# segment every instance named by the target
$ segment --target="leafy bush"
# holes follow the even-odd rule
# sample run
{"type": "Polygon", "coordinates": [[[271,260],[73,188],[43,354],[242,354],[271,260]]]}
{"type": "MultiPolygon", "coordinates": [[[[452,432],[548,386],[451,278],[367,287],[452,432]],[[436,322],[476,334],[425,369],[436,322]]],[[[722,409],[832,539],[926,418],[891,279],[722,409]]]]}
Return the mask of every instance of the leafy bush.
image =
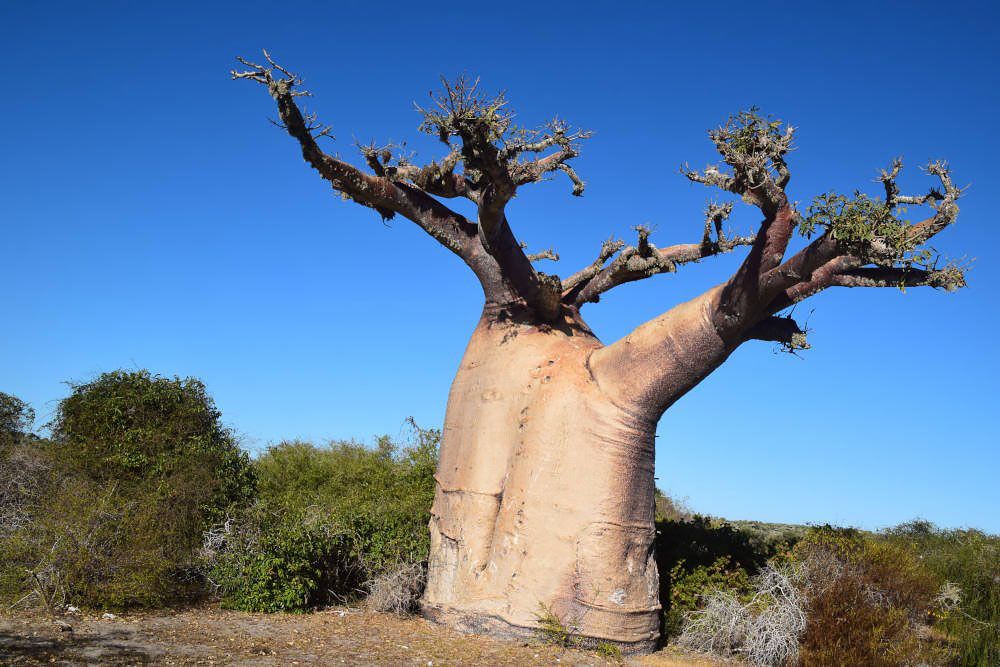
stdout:
{"type": "Polygon", "coordinates": [[[6,451],[28,435],[34,420],[34,412],[30,406],[20,399],[4,392],[0,392],[0,462],[2,462],[6,451]]]}
{"type": "Polygon", "coordinates": [[[74,386],[72,394],[58,405],[50,441],[24,439],[14,454],[40,472],[28,483],[22,480],[17,490],[19,517],[16,528],[0,534],[0,594],[97,607],[156,606],[188,599],[203,589],[192,567],[204,529],[236,505],[245,504],[254,492],[254,476],[248,457],[241,453],[232,434],[219,423],[220,414],[200,381],[160,378],[145,371],[131,372],[119,371],[98,376],[93,382],[74,386]]]}
{"type": "Polygon", "coordinates": [[[720,592],[736,599],[747,598],[751,592],[750,579],[746,571],[738,566],[733,565],[729,557],[724,555],[710,565],[700,565],[689,569],[682,559],[669,571],[670,591],[669,605],[666,609],[664,633],[668,638],[680,632],[687,614],[703,606],[709,598],[720,592]]]}
{"type": "Polygon", "coordinates": [[[388,575],[403,565],[424,563],[429,549],[428,520],[433,493],[439,431],[418,429],[413,423],[415,439],[410,445],[401,449],[387,437],[380,438],[375,449],[347,441],[320,446],[298,441],[282,443],[270,448],[255,462],[260,492],[256,506],[234,518],[225,529],[215,531],[205,554],[208,577],[216,583],[226,605],[237,609],[298,611],[362,593],[361,584],[388,575]]]}
{"type": "Polygon", "coordinates": [[[351,590],[360,582],[360,572],[350,558],[351,544],[348,534],[336,531],[329,523],[315,517],[293,511],[273,513],[257,505],[236,524],[230,524],[209,553],[209,579],[219,587],[224,607],[255,612],[301,611],[325,602],[331,591],[351,590]]]}
{"type": "MultiPolygon", "coordinates": [[[[34,420],[34,412],[24,401],[0,391],[0,540],[30,523],[29,509],[43,491],[43,481],[48,471],[47,461],[40,455],[38,440],[31,435],[30,430],[34,420]]],[[[0,583],[0,594],[4,584],[0,583]]]]}
{"type": "Polygon", "coordinates": [[[685,503],[669,495],[657,487],[654,492],[655,514],[655,519],[657,522],[666,521],[678,522],[691,520],[694,516],[685,503]]]}
{"type": "Polygon", "coordinates": [[[955,661],[958,665],[984,667],[1000,664],[1000,536],[988,535],[975,529],[942,530],[925,521],[914,521],[885,531],[884,538],[891,543],[915,553],[926,568],[935,574],[942,586],[935,615],[939,627],[945,631],[952,642],[956,655],[955,661]]]}
{"type": "Polygon", "coordinates": [[[660,601],[664,611],[664,636],[670,638],[679,632],[684,615],[695,608],[700,600],[722,585],[745,590],[750,577],[754,575],[776,554],[785,550],[796,539],[797,533],[783,526],[774,529],[773,525],[755,524],[749,527],[698,515],[687,515],[685,510],[683,519],[675,520],[657,520],[656,557],[660,578],[660,601]]]}
{"type": "Polygon", "coordinates": [[[939,586],[938,581],[913,552],[898,545],[855,530],[825,527],[812,530],[793,550],[791,559],[803,568],[808,623],[802,639],[801,656],[806,665],[869,665],[873,667],[934,662],[942,657],[933,654],[933,647],[921,639],[920,626],[926,622],[939,586]]]}
{"type": "Polygon", "coordinates": [[[241,451],[232,432],[221,424],[221,415],[202,382],[194,378],[164,378],[145,371],[120,370],[103,374],[91,382],[72,386],[72,394],[60,403],[51,424],[54,454],[61,464],[92,479],[102,481],[116,480],[126,489],[152,479],[166,479],[199,471],[207,471],[203,509],[208,523],[219,519],[230,505],[245,502],[254,496],[255,479],[247,455],[241,451]]]}
{"type": "Polygon", "coordinates": [[[196,544],[201,517],[195,495],[178,483],[152,484],[123,495],[115,483],[99,483],[81,476],[66,476],[52,483],[46,501],[36,509],[30,527],[16,532],[0,544],[9,586],[31,594],[39,599],[102,608],[152,607],[195,597],[203,587],[185,568],[192,559],[192,546],[196,544]]]}

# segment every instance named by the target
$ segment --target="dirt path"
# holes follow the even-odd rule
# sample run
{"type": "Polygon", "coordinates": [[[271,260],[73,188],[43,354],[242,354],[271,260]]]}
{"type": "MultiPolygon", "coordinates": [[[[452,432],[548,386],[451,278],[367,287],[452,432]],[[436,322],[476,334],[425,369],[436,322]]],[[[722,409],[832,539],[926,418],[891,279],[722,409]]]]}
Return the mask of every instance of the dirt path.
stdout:
{"type": "MultiPolygon", "coordinates": [[[[274,665],[410,665],[428,667],[450,665],[602,665],[620,664],[591,652],[558,648],[538,642],[513,642],[458,634],[419,618],[406,618],[342,608],[301,615],[277,614],[250,614],[204,607],[187,610],[125,615],[111,620],[87,615],[63,617],[73,631],[63,631],[44,614],[0,616],[0,664],[7,665],[274,665]]],[[[715,663],[686,659],[666,650],[630,663],[650,666],[711,665],[715,663]]]]}

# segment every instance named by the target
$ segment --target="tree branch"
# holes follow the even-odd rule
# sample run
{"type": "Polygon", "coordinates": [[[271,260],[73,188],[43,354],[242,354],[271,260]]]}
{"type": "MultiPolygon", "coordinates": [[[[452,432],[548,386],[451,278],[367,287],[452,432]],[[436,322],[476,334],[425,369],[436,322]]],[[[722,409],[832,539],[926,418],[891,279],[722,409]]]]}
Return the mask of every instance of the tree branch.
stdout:
{"type": "Polygon", "coordinates": [[[583,183],[567,163],[579,154],[578,143],[591,135],[587,132],[571,132],[563,121],[552,121],[542,130],[530,131],[515,127],[503,93],[491,97],[478,91],[478,82],[461,77],[454,83],[444,82],[444,91],[429,109],[419,109],[425,118],[420,128],[447,143],[454,137],[460,141],[459,158],[464,167],[462,188],[453,188],[477,203],[478,211],[478,234],[481,245],[499,264],[504,276],[527,305],[537,311],[546,322],[554,319],[559,313],[562,288],[558,278],[535,271],[510,228],[504,211],[520,186],[541,180],[550,172],[561,170],[569,176],[574,185],[573,193],[579,195],[583,190],[583,183]],[[540,154],[551,149],[556,152],[525,161],[520,160],[523,153],[540,154]]]}
{"type": "Polygon", "coordinates": [[[559,261],[560,256],[550,248],[540,252],[527,255],[527,259],[532,262],[544,260],[559,261]]]}
{"type": "Polygon", "coordinates": [[[913,268],[885,267],[863,267],[835,274],[831,279],[828,285],[842,287],[893,287],[902,289],[909,287],[929,286],[951,292],[966,286],[964,271],[956,265],[951,265],[942,269],[928,270],[913,268]]]}
{"type": "Polygon", "coordinates": [[[810,346],[807,341],[806,331],[790,316],[771,316],[763,319],[748,330],[745,335],[746,340],[754,340],[771,341],[780,343],[785,351],[792,352],[802,349],[809,349],[810,346]]]}
{"type": "Polygon", "coordinates": [[[295,97],[308,96],[309,92],[296,89],[302,82],[301,78],[276,63],[265,50],[268,66],[256,64],[242,58],[236,60],[251,69],[244,71],[231,71],[232,78],[252,80],[265,86],[277,104],[282,127],[299,142],[304,159],[311,166],[338,191],[351,200],[374,209],[385,219],[390,219],[397,213],[415,222],[437,240],[469,263],[474,251],[471,242],[474,238],[475,227],[459,214],[449,209],[418,188],[394,182],[385,174],[370,175],[345,162],[330,156],[320,149],[316,141],[318,136],[329,136],[329,127],[318,126],[314,115],[304,116],[295,102],[295,97]],[[274,71],[282,75],[275,78],[274,71]]]}
{"type": "Polygon", "coordinates": [[[675,272],[678,265],[695,262],[708,257],[729,252],[737,247],[753,244],[755,238],[747,236],[726,237],[721,226],[732,210],[731,204],[720,205],[711,202],[706,210],[705,230],[701,244],[679,244],[660,249],[649,242],[650,230],[643,226],[635,227],[639,237],[636,245],[626,247],[622,241],[605,241],[596,262],[564,281],[563,302],[579,307],[588,302],[597,302],[602,294],[620,285],[650,277],[660,273],[675,272]],[[712,241],[711,234],[714,227],[716,239],[712,241]],[[614,260],[605,267],[606,262],[617,254],[614,260]]]}

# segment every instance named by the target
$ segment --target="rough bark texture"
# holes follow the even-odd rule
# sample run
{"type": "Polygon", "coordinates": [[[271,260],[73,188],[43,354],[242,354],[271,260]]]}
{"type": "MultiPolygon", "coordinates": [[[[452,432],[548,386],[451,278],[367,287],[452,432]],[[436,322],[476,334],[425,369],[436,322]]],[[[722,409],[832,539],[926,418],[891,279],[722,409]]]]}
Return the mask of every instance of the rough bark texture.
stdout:
{"type": "Polygon", "coordinates": [[[297,106],[302,80],[265,55],[267,66],[239,59],[247,69],[231,76],[263,84],[277,105],[280,124],[299,145],[304,160],[344,197],[374,209],[386,220],[398,215],[412,221],[460,258],[482,284],[485,307],[450,391],[432,514],[429,577],[422,608],[427,616],[464,630],[518,635],[536,633],[540,617],[556,618],[577,637],[614,641],[633,653],[654,647],[660,624],[657,574],[653,557],[654,431],[661,413],[713,371],[741,344],[752,339],[778,342],[790,353],[807,348],[806,333],[784,310],[829,287],[936,287],[951,291],[965,285],[962,267],[940,260],[926,242],[957,220],[959,195],[945,162],[932,162],[925,169],[941,183],[923,196],[902,196],[896,182],[903,164],[897,159],[880,176],[886,198],[828,193],[815,198],[804,216],[786,194],[794,128],[748,109],[708,134],[724,164],[682,172],[692,181],[713,187],[758,209],[763,217],[755,234],[733,237],[722,229],[734,203],[708,202],[701,241],[657,248],[640,225],[636,244],[605,240],[594,262],[565,278],[535,270],[533,261],[559,259],[552,250],[527,255],[508,222],[506,206],[520,188],[562,171],[573,184],[572,194],[581,196],[586,186],[569,163],[579,155],[579,143],[590,135],[555,119],[538,131],[516,127],[503,95],[485,97],[468,78],[445,84],[443,93],[423,115],[421,127],[448,147],[447,156],[420,168],[389,147],[359,147],[371,174],[323,151],[317,142],[331,131],[297,106]],[[750,249],[737,271],[726,282],[642,325],[606,347],[587,329],[579,310],[609,290],[743,247],[750,249]],[[443,202],[462,197],[476,205],[477,220],[469,220],[443,202]],[[917,224],[900,218],[906,207],[929,205],[935,213],[917,224]],[[788,246],[796,231],[813,241],[787,259],[788,246]]]}

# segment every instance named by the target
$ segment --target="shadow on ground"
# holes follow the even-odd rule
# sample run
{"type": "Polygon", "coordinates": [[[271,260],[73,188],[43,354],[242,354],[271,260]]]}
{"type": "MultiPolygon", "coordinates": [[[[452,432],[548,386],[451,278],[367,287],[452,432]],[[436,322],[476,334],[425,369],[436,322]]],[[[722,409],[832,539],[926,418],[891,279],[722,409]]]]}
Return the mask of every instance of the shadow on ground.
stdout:
{"type": "Polygon", "coordinates": [[[92,664],[151,664],[160,653],[147,650],[130,642],[128,632],[115,630],[101,635],[79,635],[72,632],[62,632],[59,636],[13,633],[9,631],[0,631],[0,664],[15,665],[83,663],[92,664]]]}

